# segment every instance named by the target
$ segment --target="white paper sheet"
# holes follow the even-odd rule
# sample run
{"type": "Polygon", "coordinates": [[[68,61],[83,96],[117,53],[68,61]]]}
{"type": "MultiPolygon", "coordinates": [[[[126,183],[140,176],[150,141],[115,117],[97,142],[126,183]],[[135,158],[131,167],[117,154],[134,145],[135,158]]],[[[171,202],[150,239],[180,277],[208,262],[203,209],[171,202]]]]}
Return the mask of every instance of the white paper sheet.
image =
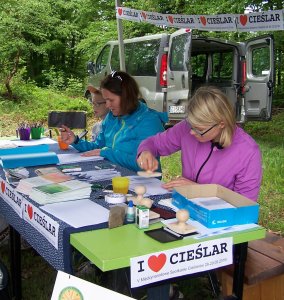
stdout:
{"type": "Polygon", "coordinates": [[[146,193],[143,195],[146,196],[157,195],[161,195],[169,193],[169,191],[163,188],[162,187],[162,181],[156,178],[147,178],[139,176],[128,176],[129,180],[130,178],[130,183],[129,190],[135,192],[135,187],[138,185],[144,185],[146,188],[146,193]]]}
{"type": "Polygon", "coordinates": [[[98,204],[91,201],[91,200],[86,199],[84,200],[79,200],[63,202],[50,204],[45,205],[39,208],[49,213],[73,227],[78,228],[83,226],[94,225],[102,223],[107,222],[109,217],[109,210],[98,204]]]}
{"type": "Polygon", "coordinates": [[[12,140],[11,142],[16,145],[19,146],[31,146],[45,144],[55,144],[58,142],[54,140],[46,137],[44,137],[40,139],[30,140],[12,140]]]}
{"type": "Polygon", "coordinates": [[[96,181],[110,180],[114,177],[119,176],[121,176],[121,173],[113,169],[103,169],[101,170],[94,170],[82,172],[77,172],[75,175],[79,177],[79,179],[81,179],[86,180],[91,182],[96,181]]]}
{"type": "Polygon", "coordinates": [[[59,164],[65,164],[82,162],[87,161],[96,161],[103,160],[104,158],[100,156],[94,156],[86,157],[82,156],[82,153],[68,153],[64,154],[59,154],[57,155],[59,160],[59,164]]]}

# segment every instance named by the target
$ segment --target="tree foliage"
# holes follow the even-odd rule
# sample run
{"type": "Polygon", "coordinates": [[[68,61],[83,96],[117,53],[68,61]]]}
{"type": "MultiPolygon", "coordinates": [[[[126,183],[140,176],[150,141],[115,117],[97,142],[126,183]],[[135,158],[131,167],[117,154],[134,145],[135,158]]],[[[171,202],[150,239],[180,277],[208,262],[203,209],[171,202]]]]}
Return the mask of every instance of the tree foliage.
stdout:
{"type": "MultiPolygon", "coordinates": [[[[12,86],[13,78],[20,74],[24,80],[32,80],[39,86],[55,86],[60,89],[66,87],[70,81],[82,81],[85,76],[86,62],[95,58],[105,42],[117,38],[117,27],[115,15],[115,1],[105,0],[22,0],[6,0],[0,2],[0,79],[9,97],[13,96],[12,86]]],[[[283,8],[283,0],[273,0],[262,1],[258,0],[250,1],[245,0],[233,1],[220,0],[216,6],[212,1],[182,0],[133,0],[131,1],[123,1],[123,5],[131,8],[164,13],[181,14],[209,14],[242,13],[246,10],[257,11],[283,8]]],[[[172,31],[176,29],[167,29],[148,24],[123,21],[124,32],[124,38],[128,38],[165,31],[172,31]]],[[[234,32],[218,33],[195,32],[198,34],[218,36],[241,41],[252,35],[259,35],[264,33],[251,34],[234,32]]],[[[282,67],[282,58],[284,50],[284,44],[283,31],[274,32],[277,51],[277,66],[282,67]]],[[[280,84],[283,75],[280,68],[278,74],[280,84]]]]}

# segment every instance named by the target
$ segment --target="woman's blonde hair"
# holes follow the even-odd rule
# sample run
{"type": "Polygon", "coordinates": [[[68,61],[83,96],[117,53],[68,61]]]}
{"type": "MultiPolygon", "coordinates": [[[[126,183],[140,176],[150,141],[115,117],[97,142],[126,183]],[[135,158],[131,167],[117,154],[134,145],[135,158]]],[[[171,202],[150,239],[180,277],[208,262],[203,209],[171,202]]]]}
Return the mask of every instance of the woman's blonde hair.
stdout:
{"type": "Polygon", "coordinates": [[[221,133],[219,144],[223,146],[223,147],[227,147],[231,144],[236,124],[235,115],[235,111],[232,105],[226,95],[221,91],[217,88],[212,86],[205,86],[197,89],[194,94],[189,103],[188,108],[188,120],[192,127],[207,126],[212,126],[216,124],[224,123],[224,127],[221,133]]]}

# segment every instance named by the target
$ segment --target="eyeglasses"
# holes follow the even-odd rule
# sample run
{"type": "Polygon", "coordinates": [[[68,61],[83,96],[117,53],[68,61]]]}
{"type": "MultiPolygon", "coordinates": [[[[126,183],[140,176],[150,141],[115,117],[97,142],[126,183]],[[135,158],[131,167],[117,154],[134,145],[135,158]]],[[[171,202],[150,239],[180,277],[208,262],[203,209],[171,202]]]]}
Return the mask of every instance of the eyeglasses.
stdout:
{"type": "Polygon", "coordinates": [[[93,106],[96,107],[100,107],[101,105],[107,103],[105,102],[93,102],[93,106]]]}
{"type": "Polygon", "coordinates": [[[111,75],[112,78],[116,78],[120,80],[122,82],[123,81],[121,76],[117,74],[117,71],[112,71],[110,75],[111,75]]]}
{"type": "Polygon", "coordinates": [[[197,129],[193,127],[191,127],[191,131],[192,130],[197,134],[201,136],[205,135],[207,133],[219,124],[215,124],[208,129],[204,131],[200,131],[197,129]]]}

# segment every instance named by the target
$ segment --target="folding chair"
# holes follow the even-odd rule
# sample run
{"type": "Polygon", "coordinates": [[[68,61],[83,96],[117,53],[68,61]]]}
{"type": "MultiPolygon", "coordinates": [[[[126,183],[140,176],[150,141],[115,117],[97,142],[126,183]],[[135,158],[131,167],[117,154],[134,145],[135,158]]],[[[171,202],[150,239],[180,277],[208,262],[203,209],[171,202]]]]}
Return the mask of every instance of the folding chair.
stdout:
{"type": "Polygon", "coordinates": [[[87,124],[87,116],[85,111],[50,111],[48,115],[48,129],[49,127],[50,138],[52,138],[52,129],[54,129],[59,135],[58,128],[62,128],[62,125],[65,125],[71,129],[81,129],[86,130],[87,124]]]}

